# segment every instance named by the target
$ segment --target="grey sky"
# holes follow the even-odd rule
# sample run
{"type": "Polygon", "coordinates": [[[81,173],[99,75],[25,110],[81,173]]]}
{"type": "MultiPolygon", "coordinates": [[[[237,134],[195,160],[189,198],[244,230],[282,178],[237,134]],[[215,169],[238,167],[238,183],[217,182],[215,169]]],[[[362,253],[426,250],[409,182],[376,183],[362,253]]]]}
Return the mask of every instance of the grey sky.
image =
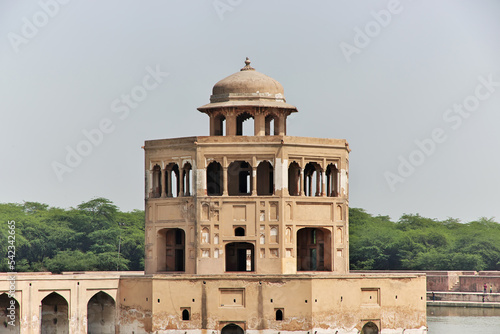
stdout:
{"type": "Polygon", "coordinates": [[[71,207],[97,196],[108,197],[123,210],[143,209],[144,156],[141,147],[145,140],[208,134],[208,117],[195,109],[208,102],[212,86],[219,80],[239,70],[247,56],[252,60],[252,66],[282,83],[287,101],[300,110],[288,120],[288,134],[296,136],[346,138],[350,144],[350,207],[361,207],[374,214],[387,214],[396,219],[403,213],[415,213],[434,218],[456,217],[466,221],[482,217],[500,217],[500,154],[500,1],[433,1],[272,1],[244,0],[152,1],[70,1],[42,0],[38,2],[0,1],[0,202],[40,201],[54,206],[71,207]],[[53,167],[54,161],[66,165],[67,146],[74,150],[86,138],[82,131],[96,129],[105,120],[108,132],[90,148],[91,152],[58,179],[53,167]],[[112,102],[144,85],[143,77],[157,70],[166,73],[129,114],[113,111],[112,102]],[[470,110],[454,111],[452,106],[466,103],[470,110]],[[356,52],[346,56],[346,44],[356,48],[356,52]],[[413,165],[400,168],[401,158],[413,165]],[[415,140],[428,144],[420,150],[415,140]],[[27,26],[35,24],[35,31],[27,26]]]}

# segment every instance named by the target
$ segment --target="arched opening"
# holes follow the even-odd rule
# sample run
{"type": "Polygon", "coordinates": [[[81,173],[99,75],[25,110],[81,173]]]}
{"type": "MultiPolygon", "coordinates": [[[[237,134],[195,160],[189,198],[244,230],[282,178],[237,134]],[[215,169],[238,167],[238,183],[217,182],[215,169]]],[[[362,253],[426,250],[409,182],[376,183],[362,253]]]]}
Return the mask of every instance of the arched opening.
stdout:
{"type": "Polygon", "coordinates": [[[289,195],[292,196],[299,196],[300,194],[300,179],[301,169],[298,163],[294,161],[289,165],[288,172],[288,185],[289,195]]]}
{"type": "Polygon", "coordinates": [[[321,196],[321,169],[320,165],[314,162],[311,162],[305,165],[304,172],[304,188],[305,196],[321,196]]]}
{"type": "Polygon", "coordinates": [[[254,271],[254,245],[246,242],[234,242],[226,245],[225,249],[226,255],[226,272],[232,272],[236,271],[239,272],[247,272],[254,271]]]}
{"type": "Polygon", "coordinates": [[[183,321],[187,321],[190,320],[190,314],[188,309],[184,309],[182,312],[182,319],[183,321]]]}
{"type": "Polygon", "coordinates": [[[111,296],[101,290],[93,296],[89,301],[87,305],[87,333],[92,334],[106,334],[115,333],[115,301],[111,296]]]}
{"type": "Polygon", "coordinates": [[[162,174],[161,168],[158,164],[153,167],[153,182],[152,196],[153,198],[157,198],[161,197],[162,191],[162,184],[161,180],[162,174]]]}
{"type": "Polygon", "coordinates": [[[49,333],[58,333],[69,334],[68,308],[68,304],[66,300],[62,296],[55,292],[54,291],[42,300],[41,332],[42,334],[49,333]]]}
{"type": "Polygon", "coordinates": [[[363,327],[361,333],[362,334],[377,334],[379,333],[379,329],[378,329],[377,325],[372,322],[367,322],[363,327]]]}
{"type": "Polygon", "coordinates": [[[233,196],[237,196],[250,195],[252,186],[252,169],[249,163],[245,161],[234,161],[229,165],[227,175],[228,173],[228,195],[233,196]]]}
{"type": "Polygon", "coordinates": [[[158,271],[174,271],[181,272],[185,271],[185,234],[184,230],[177,228],[171,229],[163,229],[158,232],[158,271]]]}
{"type": "Polygon", "coordinates": [[[267,161],[262,161],[257,168],[257,195],[262,196],[267,196],[272,195],[274,191],[273,178],[273,166],[267,161]]]}
{"type": "Polygon", "coordinates": [[[274,115],[267,115],[265,119],[265,135],[278,135],[279,133],[279,126],[278,117],[274,115]]]}
{"type": "Polygon", "coordinates": [[[297,233],[297,271],[331,271],[331,232],[325,229],[315,228],[302,228],[297,233]]]}
{"type": "Polygon", "coordinates": [[[10,298],[6,293],[0,294],[0,333],[12,334],[16,333],[20,333],[20,309],[19,304],[15,298],[10,298]]]}
{"type": "Polygon", "coordinates": [[[210,135],[219,136],[224,136],[225,134],[225,117],[222,115],[217,115],[219,116],[214,116],[213,121],[213,134],[210,135]]]}
{"type": "Polygon", "coordinates": [[[222,186],[223,182],[222,177],[223,177],[222,168],[219,162],[213,161],[207,167],[207,196],[222,196],[222,186]]]}
{"type": "Polygon", "coordinates": [[[242,328],[234,324],[228,324],[221,330],[221,334],[244,334],[244,332],[242,328]]]}
{"type": "Polygon", "coordinates": [[[166,193],[167,197],[176,197],[179,195],[180,181],[180,177],[179,169],[178,165],[175,163],[169,163],[165,169],[166,177],[166,182],[165,180],[166,188],[166,193]]]}
{"type": "Polygon", "coordinates": [[[338,171],[337,167],[333,164],[329,164],[327,167],[326,172],[326,188],[327,186],[326,192],[327,196],[332,197],[337,197],[339,192],[338,191],[338,171]]]}
{"type": "Polygon", "coordinates": [[[192,192],[191,188],[192,180],[192,167],[190,163],[185,163],[182,169],[182,182],[183,196],[191,196],[192,192]]]}
{"type": "Polygon", "coordinates": [[[276,321],[282,321],[283,319],[283,311],[281,309],[277,309],[275,313],[275,317],[276,321]]]}
{"type": "Polygon", "coordinates": [[[246,112],[243,112],[236,117],[236,135],[239,136],[248,135],[252,136],[254,135],[253,130],[254,132],[253,116],[246,112]],[[244,122],[250,119],[252,119],[252,122],[244,122]]]}
{"type": "Polygon", "coordinates": [[[238,227],[234,229],[235,236],[245,236],[245,229],[242,227],[238,227]]]}

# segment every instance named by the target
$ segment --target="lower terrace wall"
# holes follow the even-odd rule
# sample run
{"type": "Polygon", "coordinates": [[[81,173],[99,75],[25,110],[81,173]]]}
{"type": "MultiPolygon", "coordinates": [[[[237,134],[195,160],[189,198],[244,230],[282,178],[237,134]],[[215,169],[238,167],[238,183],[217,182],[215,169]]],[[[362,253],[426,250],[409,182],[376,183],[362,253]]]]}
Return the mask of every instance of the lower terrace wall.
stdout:
{"type": "MultiPolygon", "coordinates": [[[[47,273],[24,273],[15,275],[15,298],[18,302],[15,312],[17,329],[9,332],[27,334],[37,334],[43,332],[82,334],[87,333],[89,329],[104,333],[114,326],[117,333],[130,334],[155,333],[159,334],[174,333],[200,334],[204,333],[227,334],[222,330],[229,324],[235,324],[249,334],[274,334],[279,331],[290,333],[347,334],[357,333],[365,326],[377,326],[380,333],[388,334],[403,333],[426,333],[426,285],[425,276],[421,274],[368,274],[322,275],[317,273],[296,275],[261,276],[240,274],[215,276],[177,275],[162,275],[146,276],[141,273],[129,273],[102,272],[98,273],[65,273],[57,276],[47,273]]],[[[6,296],[9,292],[11,274],[3,273],[0,277],[0,302],[11,302],[6,296]]]]}

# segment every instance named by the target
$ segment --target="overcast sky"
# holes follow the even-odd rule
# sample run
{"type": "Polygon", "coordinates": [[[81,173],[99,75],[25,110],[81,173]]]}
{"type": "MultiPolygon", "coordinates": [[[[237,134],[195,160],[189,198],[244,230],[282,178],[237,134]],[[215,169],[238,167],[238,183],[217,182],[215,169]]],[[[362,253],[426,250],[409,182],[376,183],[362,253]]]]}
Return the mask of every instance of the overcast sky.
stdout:
{"type": "Polygon", "coordinates": [[[347,139],[350,145],[350,206],[398,219],[403,213],[417,213],[427,217],[442,219],[452,217],[467,221],[483,217],[500,217],[500,39],[500,2],[447,0],[433,1],[271,1],[249,0],[107,1],[47,0],[29,1],[0,1],[0,202],[36,201],[67,208],[96,197],[107,197],[123,210],[144,209],[144,153],[141,148],[145,140],[208,134],[209,118],[195,109],[209,102],[212,87],[216,82],[240,69],[246,56],[250,57],[253,67],[282,83],[287,101],[300,111],[288,120],[288,135],[347,139]],[[87,155],[68,159],[68,152],[79,150],[87,155]],[[127,102],[124,97],[133,93],[136,99],[127,102]],[[86,135],[94,139],[89,147],[86,135]]]}

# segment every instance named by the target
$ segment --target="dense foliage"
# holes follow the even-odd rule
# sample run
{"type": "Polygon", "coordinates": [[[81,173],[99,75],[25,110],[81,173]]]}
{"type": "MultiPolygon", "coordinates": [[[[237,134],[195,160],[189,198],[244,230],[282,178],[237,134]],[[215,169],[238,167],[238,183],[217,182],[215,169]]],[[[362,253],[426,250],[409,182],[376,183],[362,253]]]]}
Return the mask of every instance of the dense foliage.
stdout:
{"type": "MultiPolygon", "coordinates": [[[[49,271],[57,273],[62,271],[127,270],[144,270],[144,212],[137,210],[130,212],[122,212],[109,200],[102,198],[96,198],[69,209],[62,209],[35,202],[26,202],[22,204],[0,204],[0,254],[5,254],[4,260],[0,260],[0,271],[9,271],[7,257],[9,228],[8,221],[15,221],[15,252],[16,271],[49,271]]],[[[500,270],[500,225],[492,220],[483,218],[469,223],[461,223],[454,219],[440,221],[415,215],[404,215],[395,223],[386,216],[373,216],[360,209],[350,208],[350,257],[351,269],[364,270],[500,270]]]]}
{"type": "Polygon", "coordinates": [[[454,219],[449,219],[442,221],[426,218],[416,215],[403,215],[397,222],[393,222],[386,216],[373,216],[360,209],[351,208],[349,225],[350,231],[350,261],[351,269],[364,270],[500,270],[500,224],[495,222],[491,219],[482,218],[468,223],[461,223],[454,219]]]}
{"type": "Polygon", "coordinates": [[[0,230],[0,254],[6,254],[4,258],[0,260],[0,271],[8,271],[7,255],[8,243],[9,228],[8,221],[15,221],[15,270],[19,272],[30,271],[48,271],[55,272],[68,271],[125,270],[144,270],[144,211],[135,210],[131,212],[120,212],[112,202],[103,198],[96,198],[70,209],[62,209],[35,202],[26,202],[22,204],[0,204],[0,219],[2,228],[0,230]],[[120,245],[120,254],[117,253],[120,245]]]}

